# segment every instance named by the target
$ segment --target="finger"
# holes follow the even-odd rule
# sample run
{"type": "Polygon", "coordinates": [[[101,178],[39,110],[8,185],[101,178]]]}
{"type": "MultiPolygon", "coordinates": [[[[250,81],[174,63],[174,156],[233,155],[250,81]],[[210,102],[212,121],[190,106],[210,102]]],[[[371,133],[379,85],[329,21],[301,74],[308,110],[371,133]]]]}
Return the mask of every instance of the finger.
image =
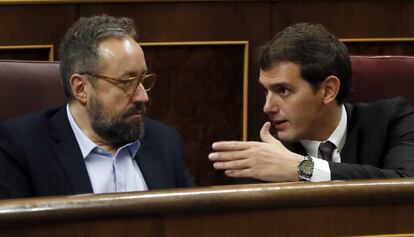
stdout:
{"type": "Polygon", "coordinates": [[[245,169],[231,170],[227,170],[224,172],[226,176],[230,177],[235,178],[250,177],[248,178],[252,177],[251,173],[251,169],[247,168],[245,169]]]}
{"type": "Polygon", "coordinates": [[[222,141],[220,142],[216,142],[212,144],[212,149],[216,151],[229,151],[246,150],[253,146],[255,142],[250,142],[232,141],[222,141]]]}
{"type": "Polygon", "coordinates": [[[271,123],[269,122],[265,122],[261,129],[260,134],[261,139],[263,142],[270,143],[278,143],[278,140],[271,135],[270,130],[271,123]]]}
{"type": "Polygon", "coordinates": [[[244,161],[246,160],[235,160],[235,161],[217,162],[214,163],[213,166],[216,170],[236,170],[249,168],[248,164],[244,161]]]}
{"type": "Polygon", "coordinates": [[[208,157],[211,161],[224,161],[239,160],[247,158],[248,155],[246,151],[227,151],[223,152],[214,152],[209,154],[208,157]]]}

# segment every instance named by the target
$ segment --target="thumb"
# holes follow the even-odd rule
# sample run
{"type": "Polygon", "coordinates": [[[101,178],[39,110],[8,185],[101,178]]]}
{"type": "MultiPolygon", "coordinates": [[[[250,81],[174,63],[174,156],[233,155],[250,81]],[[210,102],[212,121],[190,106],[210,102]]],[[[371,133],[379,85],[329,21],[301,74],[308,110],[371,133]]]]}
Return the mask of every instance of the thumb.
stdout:
{"type": "Polygon", "coordinates": [[[260,137],[263,142],[268,143],[278,143],[278,140],[271,135],[270,130],[271,123],[269,122],[265,122],[261,129],[260,133],[260,137]]]}

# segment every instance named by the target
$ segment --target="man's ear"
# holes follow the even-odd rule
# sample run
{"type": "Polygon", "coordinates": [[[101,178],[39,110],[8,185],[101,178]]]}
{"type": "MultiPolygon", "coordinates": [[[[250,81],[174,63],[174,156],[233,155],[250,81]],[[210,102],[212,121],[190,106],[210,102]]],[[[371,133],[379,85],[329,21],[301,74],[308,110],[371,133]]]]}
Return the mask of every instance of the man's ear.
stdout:
{"type": "Polygon", "coordinates": [[[322,84],[323,89],[324,93],[324,97],[323,102],[326,104],[330,103],[336,100],[336,95],[337,97],[340,87],[341,84],[340,79],[333,75],[331,75],[327,77],[322,84]]]}
{"type": "Polygon", "coordinates": [[[76,100],[77,100],[82,104],[86,104],[88,96],[89,91],[88,89],[89,85],[86,84],[90,84],[86,78],[86,76],[78,74],[73,74],[70,78],[69,80],[72,92],[76,100]]]}

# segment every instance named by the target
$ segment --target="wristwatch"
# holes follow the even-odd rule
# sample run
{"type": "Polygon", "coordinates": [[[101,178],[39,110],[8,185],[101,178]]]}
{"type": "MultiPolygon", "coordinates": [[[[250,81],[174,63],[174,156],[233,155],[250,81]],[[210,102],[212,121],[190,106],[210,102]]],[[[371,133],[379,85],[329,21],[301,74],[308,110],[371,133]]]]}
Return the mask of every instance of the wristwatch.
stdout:
{"type": "Polygon", "coordinates": [[[300,182],[301,181],[310,181],[313,173],[314,167],[314,163],[311,157],[309,156],[305,156],[303,160],[299,163],[298,168],[298,173],[300,182]]]}

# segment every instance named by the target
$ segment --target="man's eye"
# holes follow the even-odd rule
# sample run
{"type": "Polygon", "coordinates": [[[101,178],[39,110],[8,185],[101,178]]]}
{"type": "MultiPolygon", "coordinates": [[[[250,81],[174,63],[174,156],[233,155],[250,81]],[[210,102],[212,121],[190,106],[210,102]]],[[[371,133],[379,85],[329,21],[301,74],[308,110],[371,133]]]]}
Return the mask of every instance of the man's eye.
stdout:
{"type": "Polygon", "coordinates": [[[132,85],[133,81],[134,80],[120,80],[119,83],[120,86],[128,87],[128,86],[132,85]]]}
{"type": "Polygon", "coordinates": [[[291,92],[290,91],[288,88],[284,87],[280,87],[277,89],[277,93],[281,95],[287,95],[291,92]]]}

